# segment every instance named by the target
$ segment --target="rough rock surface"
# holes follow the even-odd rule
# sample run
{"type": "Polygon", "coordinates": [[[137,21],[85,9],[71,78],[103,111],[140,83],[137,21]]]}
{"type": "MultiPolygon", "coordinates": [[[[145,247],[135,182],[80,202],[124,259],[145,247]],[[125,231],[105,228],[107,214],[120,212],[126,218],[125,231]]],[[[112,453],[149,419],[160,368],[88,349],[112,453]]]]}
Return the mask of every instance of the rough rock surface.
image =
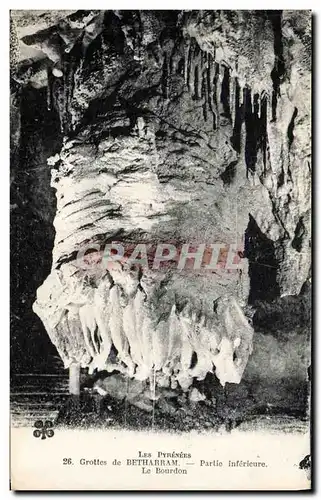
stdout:
{"type": "Polygon", "coordinates": [[[13,156],[20,139],[20,118],[17,105],[22,93],[31,88],[43,93],[48,110],[59,116],[61,147],[52,147],[48,170],[51,166],[51,185],[55,190],[57,205],[54,221],[55,234],[51,272],[38,291],[34,310],[41,318],[66,367],[75,361],[92,370],[119,370],[138,380],[150,380],[150,384],[179,386],[186,391],[194,381],[203,379],[213,371],[224,386],[226,382],[240,382],[252,348],[253,329],[249,322],[249,304],[267,311],[266,301],[273,304],[290,296],[299,301],[310,279],[311,81],[311,15],[304,11],[15,11],[12,17],[12,45],[11,64],[12,92],[13,156]],[[93,245],[103,246],[113,240],[127,244],[169,242],[176,243],[242,245],[243,270],[229,273],[220,269],[210,272],[172,270],[135,272],[123,265],[106,273],[96,268],[84,271],[76,266],[77,252],[93,245]]]}

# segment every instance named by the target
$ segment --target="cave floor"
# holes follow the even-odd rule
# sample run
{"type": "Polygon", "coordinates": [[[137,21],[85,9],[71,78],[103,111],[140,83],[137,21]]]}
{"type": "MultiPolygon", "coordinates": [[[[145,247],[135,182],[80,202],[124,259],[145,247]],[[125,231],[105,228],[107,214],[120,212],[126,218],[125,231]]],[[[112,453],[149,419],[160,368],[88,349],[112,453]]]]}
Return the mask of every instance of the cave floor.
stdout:
{"type": "Polygon", "coordinates": [[[208,379],[198,384],[198,390],[207,395],[206,401],[192,402],[182,393],[151,402],[147,408],[140,408],[130,403],[126,398],[117,399],[109,395],[102,396],[94,392],[90,384],[82,390],[80,397],[70,396],[68,392],[68,378],[66,372],[56,373],[16,374],[12,376],[11,389],[11,417],[13,426],[28,426],[33,427],[36,420],[51,420],[56,427],[73,427],[88,428],[95,427],[183,432],[195,430],[199,432],[208,431],[221,432],[230,431],[236,428],[242,430],[271,428],[277,430],[306,432],[308,424],[306,409],[307,387],[302,382],[289,386],[289,381],[281,381],[277,384],[268,384],[259,379],[255,385],[244,382],[239,385],[227,384],[224,389],[208,379]]]}

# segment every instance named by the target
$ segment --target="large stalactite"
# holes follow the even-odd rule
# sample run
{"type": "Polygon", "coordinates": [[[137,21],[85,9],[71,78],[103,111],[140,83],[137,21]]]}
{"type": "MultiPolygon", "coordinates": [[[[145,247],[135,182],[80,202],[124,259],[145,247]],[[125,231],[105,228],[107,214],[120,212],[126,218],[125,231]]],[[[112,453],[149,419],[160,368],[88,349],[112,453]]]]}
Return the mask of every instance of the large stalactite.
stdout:
{"type": "Polygon", "coordinates": [[[26,35],[20,30],[23,46],[37,51],[39,57],[18,63],[13,79],[23,85],[47,86],[47,106],[58,111],[64,140],[61,151],[49,160],[57,202],[54,224],[56,232],[51,273],[39,289],[33,309],[42,320],[66,367],[76,362],[90,370],[118,371],[138,380],[153,380],[156,385],[189,388],[195,380],[203,380],[209,372],[215,373],[221,384],[240,382],[252,349],[253,330],[244,311],[250,298],[256,295],[255,265],[271,266],[274,274],[260,284],[262,291],[273,285],[277,296],[298,295],[309,278],[310,192],[310,103],[309,14],[293,12],[247,11],[232,12],[78,11],[56,18],[40,29],[37,25],[26,35]],[[212,272],[138,271],[121,262],[110,269],[79,269],[76,262],[77,252],[94,245],[103,246],[113,241],[127,244],[169,242],[243,244],[243,270],[229,273],[218,270],[212,272]]]}

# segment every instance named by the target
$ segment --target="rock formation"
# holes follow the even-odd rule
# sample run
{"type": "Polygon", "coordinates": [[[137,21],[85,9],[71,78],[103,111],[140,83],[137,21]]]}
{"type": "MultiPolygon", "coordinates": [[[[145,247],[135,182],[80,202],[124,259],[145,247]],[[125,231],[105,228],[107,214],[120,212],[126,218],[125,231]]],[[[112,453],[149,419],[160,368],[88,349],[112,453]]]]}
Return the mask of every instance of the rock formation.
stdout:
{"type": "Polygon", "coordinates": [[[51,272],[38,291],[34,310],[41,319],[66,368],[75,363],[93,370],[117,371],[137,380],[149,380],[152,385],[188,390],[195,380],[203,380],[208,373],[214,373],[222,384],[240,382],[252,350],[253,330],[249,320],[248,306],[259,300],[271,300],[290,295],[297,297],[310,278],[311,82],[311,15],[304,11],[38,11],[21,12],[12,13],[12,34],[19,43],[12,44],[12,102],[13,144],[19,142],[19,116],[17,104],[21,87],[30,86],[46,90],[47,107],[58,112],[63,140],[62,149],[48,160],[57,206],[54,222],[55,234],[51,272]],[[77,263],[79,252],[100,251],[113,242],[131,247],[143,243],[148,249],[162,243],[195,246],[216,244],[241,250],[242,269],[178,269],[173,266],[164,266],[157,270],[120,261],[107,268],[95,264],[82,269],[77,263]]]}

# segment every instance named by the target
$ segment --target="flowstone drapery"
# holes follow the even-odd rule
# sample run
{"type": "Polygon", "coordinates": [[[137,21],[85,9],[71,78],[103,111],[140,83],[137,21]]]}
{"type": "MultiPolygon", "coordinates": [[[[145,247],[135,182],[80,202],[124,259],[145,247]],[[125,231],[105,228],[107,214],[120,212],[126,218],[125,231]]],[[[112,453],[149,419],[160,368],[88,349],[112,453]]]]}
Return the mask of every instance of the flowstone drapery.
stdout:
{"type": "Polygon", "coordinates": [[[240,382],[252,348],[253,330],[244,309],[250,299],[265,293],[269,298],[298,294],[309,278],[310,192],[310,15],[294,11],[209,11],[139,11],[70,11],[45,17],[35,14],[26,27],[17,13],[13,20],[22,48],[12,71],[16,83],[47,88],[47,105],[58,112],[64,141],[61,152],[49,159],[57,202],[54,225],[56,232],[51,273],[39,289],[34,309],[42,320],[66,367],[76,364],[94,370],[118,371],[138,380],[151,380],[154,385],[189,388],[195,380],[202,380],[212,371],[223,384],[240,382]],[[140,271],[120,262],[111,269],[81,269],[77,264],[77,253],[97,244],[101,248],[114,241],[127,245],[168,243],[241,245],[243,268],[230,272],[226,269],[205,270],[149,269],[140,271]]]}

